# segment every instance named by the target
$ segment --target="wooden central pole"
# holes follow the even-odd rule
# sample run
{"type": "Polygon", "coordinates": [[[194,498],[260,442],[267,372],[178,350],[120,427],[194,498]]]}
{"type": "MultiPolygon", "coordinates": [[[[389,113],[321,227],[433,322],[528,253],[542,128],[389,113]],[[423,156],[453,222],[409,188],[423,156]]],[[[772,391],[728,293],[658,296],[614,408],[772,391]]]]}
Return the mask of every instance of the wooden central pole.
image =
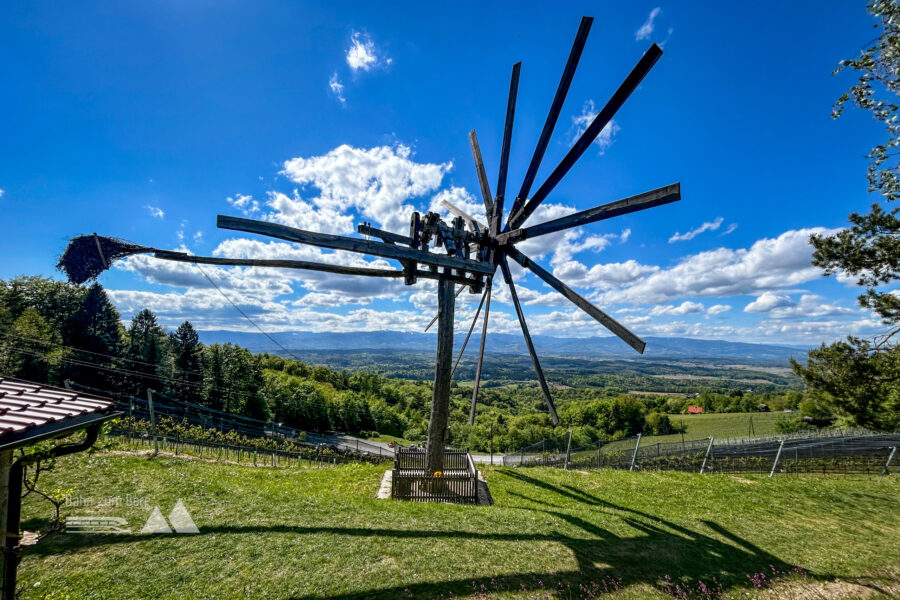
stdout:
{"type": "Polygon", "coordinates": [[[427,438],[426,461],[426,471],[430,474],[443,470],[443,459],[449,413],[450,386],[451,378],[453,345],[454,309],[455,302],[453,281],[447,278],[441,278],[438,283],[438,329],[435,373],[431,411],[427,438]]]}

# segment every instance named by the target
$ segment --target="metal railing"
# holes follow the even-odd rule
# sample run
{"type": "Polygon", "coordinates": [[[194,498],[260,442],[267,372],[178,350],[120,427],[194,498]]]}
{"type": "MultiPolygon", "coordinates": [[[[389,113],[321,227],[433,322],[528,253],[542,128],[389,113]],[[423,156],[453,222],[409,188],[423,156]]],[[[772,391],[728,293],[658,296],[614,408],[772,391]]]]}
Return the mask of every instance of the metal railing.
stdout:
{"type": "MultiPolygon", "coordinates": [[[[232,431],[247,438],[260,438],[282,440],[304,446],[315,447],[328,447],[345,453],[352,452],[366,458],[376,456],[386,460],[393,459],[394,452],[381,446],[347,436],[337,434],[331,435],[304,431],[269,421],[265,421],[222,411],[170,397],[153,391],[153,411],[157,420],[163,417],[170,418],[179,423],[186,423],[225,433],[232,431]]],[[[124,415],[134,419],[151,421],[149,399],[129,396],[85,386],[69,381],[69,386],[112,398],[124,415]]]]}
{"type": "Polygon", "coordinates": [[[676,470],[709,473],[759,472],[773,475],[777,473],[824,473],[880,475],[896,471],[900,467],[890,459],[893,449],[900,445],[900,433],[879,434],[862,430],[828,430],[820,432],[807,432],[751,439],[734,439],[718,440],[711,438],[697,440],[647,444],[637,436],[612,441],[601,440],[589,446],[571,449],[566,446],[567,435],[548,439],[503,457],[504,466],[547,466],[563,468],[608,468],[638,470],[676,470]]]}

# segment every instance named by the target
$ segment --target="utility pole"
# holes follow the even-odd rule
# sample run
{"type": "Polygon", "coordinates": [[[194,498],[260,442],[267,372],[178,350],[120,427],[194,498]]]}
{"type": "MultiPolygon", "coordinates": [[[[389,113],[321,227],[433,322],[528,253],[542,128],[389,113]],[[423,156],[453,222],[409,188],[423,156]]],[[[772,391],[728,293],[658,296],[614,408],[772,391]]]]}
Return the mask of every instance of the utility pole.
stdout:
{"type": "Polygon", "coordinates": [[[159,450],[158,443],[158,439],[156,435],[156,425],[154,408],[153,397],[153,392],[149,387],[147,390],[148,405],[151,424],[151,434],[153,438],[154,446],[154,455],[158,454],[159,450]]]}
{"type": "Polygon", "coordinates": [[[494,442],[494,425],[492,421],[490,428],[490,464],[493,465],[494,442]]]}

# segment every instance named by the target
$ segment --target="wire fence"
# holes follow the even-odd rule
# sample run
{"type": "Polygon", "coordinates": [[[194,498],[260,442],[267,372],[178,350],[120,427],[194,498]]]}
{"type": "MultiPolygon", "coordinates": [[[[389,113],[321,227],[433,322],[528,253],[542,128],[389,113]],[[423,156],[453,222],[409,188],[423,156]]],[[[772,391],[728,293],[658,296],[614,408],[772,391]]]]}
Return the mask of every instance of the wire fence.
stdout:
{"type": "Polygon", "coordinates": [[[504,466],[548,466],[562,468],[607,468],[649,471],[673,470],[704,473],[815,474],[859,474],[879,476],[900,472],[900,457],[896,457],[896,449],[900,444],[900,433],[875,433],[865,430],[825,430],[825,431],[745,439],[707,439],[660,443],[642,443],[640,435],[617,440],[601,440],[591,446],[571,448],[571,434],[544,440],[502,458],[504,466]]]}
{"type": "Polygon", "coordinates": [[[379,465],[389,459],[387,455],[380,456],[376,454],[359,454],[349,451],[337,451],[333,448],[302,446],[294,450],[269,449],[252,446],[224,443],[170,435],[154,435],[115,427],[104,434],[105,440],[113,439],[121,443],[126,449],[151,449],[156,452],[178,456],[187,456],[215,462],[250,465],[260,467],[300,467],[321,468],[334,465],[365,462],[379,465]]]}
{"type": "MultiPolygon", "coordinates": [[[[165,418],[225,434],[232,432],[249,439],[260,439],[288,443],[308,449],[330,448],[344,456],[356,456],[358,461],[370,462],[374,457],[379,462],[393,459],[395,453],[391,449],[346,435],[317,433],[300,430],[274,422],[255,419],[218,410],[153,392],[146,398],[139,398],[81,385],[75,382],[67,381],[69,387],[105,396],[111,398],[132,424],[136,421],[156,422],[165,418]]],[[[146,431],[138,431],[131,426],[112,430],[118,435],[132,439],[149,436],[161,440],[165,437],[175,438],[175,447],[180,443],[208,446],[211,450],[220,447],[227,447],[242,455],[246,451],[264,451],[259,447],[225,444],[197,438],[185,438],[146,431]]],[[[305,451],[304,458],[310,453],[305,451]]]]}

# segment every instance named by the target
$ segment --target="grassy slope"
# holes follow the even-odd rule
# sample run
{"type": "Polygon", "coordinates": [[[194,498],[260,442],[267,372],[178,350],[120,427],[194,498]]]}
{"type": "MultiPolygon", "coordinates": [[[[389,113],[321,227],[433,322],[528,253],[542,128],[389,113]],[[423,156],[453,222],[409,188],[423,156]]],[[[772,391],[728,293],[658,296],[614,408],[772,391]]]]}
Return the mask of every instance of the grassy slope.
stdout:
{"type": "Polygon", "coordinates": [[[412,445],[414,442],[400,437],[383,434],[374,437],[370,437],[366,438],[370,441],[382,442],[384,443],[395,442],[400,444],[406,446],[412,445]]]}
{"type": "MultiPolygon", "coordinates": [[[[610,585],[610,579],[621,579],[624,590],[615,597],[665,597],[657,587],[666,575],[687,581],[725,581],[728,596],[739,597],[747,588],[746,573],[800,566],[815,578],[875,576],[896,586],[900,531],[896,509],[900,481],[891,477],[881,482],[838,478],[737,478],[676,473],[578,472],[538,469],[498,469],[485,472],[497,506],[469,507],[377,500],[373,497],[384,467],[355,465],[324,469],[258,469],[170,458],[112,455],[62,458],[43,483],[48,488],[72,486],[79,497],[138,496],[168,512],[181,497],[202,532],[193,536],[106,535],[102,536],[54,535],[27,551],[19,575],[24,598],[371,598],[434,597],[470,594],[473,582],[502,590],[529,590],[497,594],[504,597],[545,597],[540,586],[574,588],[558,597],[579,597],[578,584],[610,585]]],[[[68,514],[121,515],[138,532],[151,508],[124,508],[67,509],[68,514]]],[[[24,508],[25,526],[40,526],[38,517],[49,514],[49,505],[28,497],[24,508]]]]}

